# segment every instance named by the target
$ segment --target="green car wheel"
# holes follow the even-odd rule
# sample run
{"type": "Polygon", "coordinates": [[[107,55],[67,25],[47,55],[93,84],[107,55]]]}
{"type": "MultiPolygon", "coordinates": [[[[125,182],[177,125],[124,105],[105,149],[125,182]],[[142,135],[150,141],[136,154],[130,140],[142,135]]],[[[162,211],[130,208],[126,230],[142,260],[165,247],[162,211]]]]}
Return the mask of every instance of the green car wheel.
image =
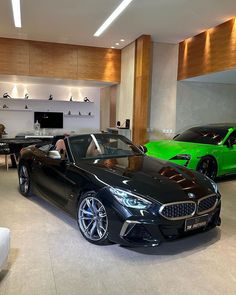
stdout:
{"type": "Polygon", "coordinates": [[[199,172],[207,176],[212,179],[215,179],[217,175],[217,164],[216,160],[212,157],[208,156],[204,156],[199,162],[196,169],[199,172]]]}

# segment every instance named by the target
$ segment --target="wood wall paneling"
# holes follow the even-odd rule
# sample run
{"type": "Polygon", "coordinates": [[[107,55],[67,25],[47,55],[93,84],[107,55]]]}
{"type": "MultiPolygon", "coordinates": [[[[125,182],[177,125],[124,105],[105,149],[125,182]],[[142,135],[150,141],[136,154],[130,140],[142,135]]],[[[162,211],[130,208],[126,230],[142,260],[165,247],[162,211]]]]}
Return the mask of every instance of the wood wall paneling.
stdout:
{"type": "Polygon", "coordinates": [[[135,67],[134,100],[133,123],[133,139],[134,143],[139,144],[143,144],[147,142],[148,115],[149,109],[149,91],[151,75],[151,51],[152,45],[151,36],[147,35],[144,35],[136,40],[136,46],[135,67]]]}
{"type": "Polygon", "coordinates": [[[0,73],[2,74],[13,75],[29,75],[29,45],[27,41],[4,38],[0,38],[0,73]]]}
{"type": "Polygon", "coordinates": [[[47,77],[67,79],[77,79],[77,47],[72,45],[68,45],[51,43],[42,42],[30,41],[30,75],[34,76],[47,77]]]}
{"type": "Polygon", "coordinates": [[[178,80],[182,80],[188,78],[226,70],[231,69],[236,67],[236,23],[235,18],[214,28],[208,30],[194,37],[185,40],[179,44],[179,55],[178,76],[178,80]]]}
{"type": "Polygon", "coordinates": [[[121,50],[103,48],[99,48],[83,46],[78,46],[78,74],[77,78],[80,80],[94,80],[108,82],[120,82],[121,53],[121,50]]]}
{"type": "Polygon", "coordinates": [[[121,50],[74,45],[61,44],[35,41],[1,38],[0,39],[0,74],[21,75],[28,75],[40,77],[60,78],[62,79],[89,80],[118,83],[120,82],[121,62],[121,50]]]}

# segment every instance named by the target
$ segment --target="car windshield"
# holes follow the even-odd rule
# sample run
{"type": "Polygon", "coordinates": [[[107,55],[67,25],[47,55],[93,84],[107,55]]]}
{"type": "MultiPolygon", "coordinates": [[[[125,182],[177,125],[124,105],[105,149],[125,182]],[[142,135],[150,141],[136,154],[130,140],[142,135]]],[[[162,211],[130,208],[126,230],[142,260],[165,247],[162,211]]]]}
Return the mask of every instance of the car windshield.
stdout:
{"type": "Polygon", "coordinates": [[[120,157],[136,155],[141,155],[142,153],[135,145],[123,136],[106,133],[100,134],[94,134],[74,136],[69,138],[69,142],[72,153],[76,161],[87,159],[99,159],[116,157],[120,157]]]}
{"type": "Polygon", "coordinates": [[[219,128],[199,127],[195,127],[190,129],[189,129],[178,135],[174,138],[175,141],[188,142],[217,145],[220,144],[225,137],[228,131],[228,129],[219,128]]]}

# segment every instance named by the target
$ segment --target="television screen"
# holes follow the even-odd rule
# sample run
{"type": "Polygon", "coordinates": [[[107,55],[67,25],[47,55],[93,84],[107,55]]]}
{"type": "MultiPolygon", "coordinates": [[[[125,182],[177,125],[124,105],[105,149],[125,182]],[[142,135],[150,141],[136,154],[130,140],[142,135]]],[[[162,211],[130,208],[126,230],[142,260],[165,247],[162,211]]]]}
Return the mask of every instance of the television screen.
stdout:
{"type": "Polygon", "coordinates": [[[40,124],[40,128],[63,128],[63,113],[61,112],[34,112],[34,123],[36,123],[38,121],[40,124]]]}

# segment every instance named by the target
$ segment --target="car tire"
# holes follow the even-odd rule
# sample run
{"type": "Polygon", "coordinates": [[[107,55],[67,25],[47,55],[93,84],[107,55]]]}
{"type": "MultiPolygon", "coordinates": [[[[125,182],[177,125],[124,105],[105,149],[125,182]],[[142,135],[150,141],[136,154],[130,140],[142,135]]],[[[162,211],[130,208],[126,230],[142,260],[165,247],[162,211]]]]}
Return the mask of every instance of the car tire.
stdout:
{"type": "Polygon", "coordinates": [[[81,233],[85,239],[91,243],[98,245],[105,245],[110,244],[108,237],[109,236],[108,227],[108,217],[107,212],[105,207],[100,199],[96,197],[96,192],[86,192],[80,197],[77,208],[77,222],[81,233]]]}
{"type": "Polygon", "coordinates": [[[31,185],[30,174],[28,166],[25,164],[20,164],[18,169],[19,185],[19,190],[22,195],[26,197],[30,197],[31,195],[31,185]]]}
{"type": "Polygon", "coordinates": [[[217,174],[217,163],[215,159],[213,157],[209,156],[204,156],[206,157],[202,157],[197,166],[197,171],[207,176],[213,180],[216,178],[217,174]]]}

